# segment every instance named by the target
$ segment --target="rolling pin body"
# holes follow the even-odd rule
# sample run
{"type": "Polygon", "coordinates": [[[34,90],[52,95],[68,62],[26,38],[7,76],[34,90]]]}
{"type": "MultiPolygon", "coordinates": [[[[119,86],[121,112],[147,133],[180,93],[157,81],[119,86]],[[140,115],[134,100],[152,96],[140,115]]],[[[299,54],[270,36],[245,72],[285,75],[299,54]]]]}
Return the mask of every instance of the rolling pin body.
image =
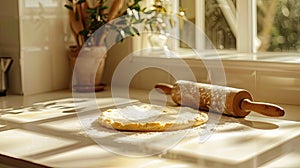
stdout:
{"type": "Polygon", "coordinates": [[[197,108],[204,110],[208,110],[225,114],[237,117],[244,117],[250,113],[250,111],[255,111],[265,115],[272,116],[280,116],[284,115],[284,110],[280,107],[276,105],[265,103],[259,103],[253,102],[253,99],[250,93],[246,90],[228,87],[218,86],[208,84],[179,80],[174,85],[162,84],[157,84],[155,87],[162,90],[165,94],[170,94],[174,102],[181,105],[197,108]]]}

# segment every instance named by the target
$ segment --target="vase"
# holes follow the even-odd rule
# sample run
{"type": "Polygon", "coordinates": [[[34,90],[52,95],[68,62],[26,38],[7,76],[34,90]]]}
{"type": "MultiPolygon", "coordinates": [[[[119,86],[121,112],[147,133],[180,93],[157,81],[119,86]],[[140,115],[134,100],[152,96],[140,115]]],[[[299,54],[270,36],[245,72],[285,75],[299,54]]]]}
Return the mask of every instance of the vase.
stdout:
{"type": "Polygon", "coordinates": [[[148,39],[151,46],[151,49],[156,50],[162,50],[167,47],[168,36],[164,34],[156,33],[151,33],[148,35],[148,39]]]}
{"type": "Polygon", "coordinates": [[[102,46],[88,47],[81,48],[77,46],[70,46],[69,60],[72,72],[72,82],[71,86],[73,91],[81,92],[85,92],[100,91],[104,89],[104,85],[101,83],[103,78],[105,62],[107,54],[105,53],[107,52],[106,47],[102,46]]]}

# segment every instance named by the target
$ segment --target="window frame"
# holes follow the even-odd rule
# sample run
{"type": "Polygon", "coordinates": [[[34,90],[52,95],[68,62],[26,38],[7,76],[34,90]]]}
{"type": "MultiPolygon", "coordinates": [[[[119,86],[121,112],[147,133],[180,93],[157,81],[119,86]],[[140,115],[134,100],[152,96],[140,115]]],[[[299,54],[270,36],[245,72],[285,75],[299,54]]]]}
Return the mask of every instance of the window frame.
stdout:
{"type": "Polygon", "coordinates": [[[237,41],[237,51],[240,52],[255,53],[257,52],[257,48],[255,44],[256,43],[257,35],[257,10],[256,6],[257,4],[257,0],[246,0],[240,1],[242,0],[238,0],[236,1],[237,5],[237,33],[237,37],[236,35],[237,41]]]}

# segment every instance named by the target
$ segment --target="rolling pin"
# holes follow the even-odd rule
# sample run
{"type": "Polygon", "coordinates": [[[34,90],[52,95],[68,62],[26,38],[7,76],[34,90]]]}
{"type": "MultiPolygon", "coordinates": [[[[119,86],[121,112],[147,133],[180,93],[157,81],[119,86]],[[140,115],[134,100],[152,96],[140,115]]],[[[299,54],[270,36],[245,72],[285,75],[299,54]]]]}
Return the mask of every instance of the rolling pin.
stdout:
{"type": "Polygon", "coordinates": [[[254,111],[267,116],[276,117],[283,116],[285,112],[283,108],[277,105],[268,103],[258,102],[254,102],[251,94],[247,90],[228,87],[193,82],[189,81],[179,80],[173,85],[161,83],[156,84],[155,87],[157,90],[161,92],[171,96],[173,100],[176,104],[190,107],[208,111],[212,111],[236,117],[244,117],[248,115],[251,111],[254,111]]]}

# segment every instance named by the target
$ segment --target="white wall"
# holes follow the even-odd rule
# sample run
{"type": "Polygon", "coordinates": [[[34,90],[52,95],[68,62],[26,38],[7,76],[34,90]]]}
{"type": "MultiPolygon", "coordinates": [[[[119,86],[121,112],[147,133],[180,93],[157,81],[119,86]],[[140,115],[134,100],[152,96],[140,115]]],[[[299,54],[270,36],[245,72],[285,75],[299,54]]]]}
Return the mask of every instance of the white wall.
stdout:
{"type": "Polygon", "coordinates": [[[9,74],[9,92],[14,93],[28,95],[67,88],[69,86],[70,70],[67,57],[67,49],[73,40],[71,36],[68,22],[67,11],[63,6],[66,1],[58,0],[11,0],[9,1],[1,1],[0,11],[0,17],[1,21],[0,28],[0,33],[1,37],[0,42],[0,54],[13,57],[14,61],[12,68],[9,74]]]}

